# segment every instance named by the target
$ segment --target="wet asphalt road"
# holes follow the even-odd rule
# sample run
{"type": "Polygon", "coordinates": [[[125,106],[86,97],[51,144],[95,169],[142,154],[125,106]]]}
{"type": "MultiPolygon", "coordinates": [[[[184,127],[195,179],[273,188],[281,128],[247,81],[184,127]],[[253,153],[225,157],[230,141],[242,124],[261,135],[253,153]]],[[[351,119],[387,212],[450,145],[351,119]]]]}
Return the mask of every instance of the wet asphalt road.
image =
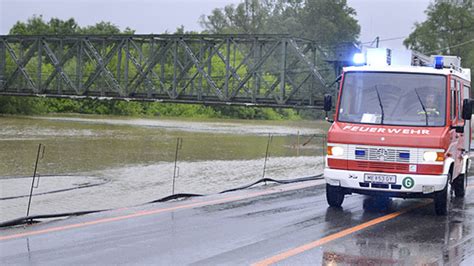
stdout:
{"type": "Polygon", "coordinates": [[[379,206],[363,195],[347,195],[342,209],[328,208],[325,197],[325,188],[320,181],[276,186],[174,202],[156,204],[89,215],[12,229],[0,230],[0,265],[21,264],[41,264],[54,265],[77,264],[147,264],[170,265],[195,264],[201,265],[232,264],[253,264],[277,255],[281,257],[270,261],[279,264],[299,265],[303,264],[346,265],[383,265],[416,264],[443,265],[474,264],[474,187],[470,188],[465,199],[452,201],[453,209],[448,217],[436,217],[430,200],[408,200],[394,199],[387,205],[379,206]]]}

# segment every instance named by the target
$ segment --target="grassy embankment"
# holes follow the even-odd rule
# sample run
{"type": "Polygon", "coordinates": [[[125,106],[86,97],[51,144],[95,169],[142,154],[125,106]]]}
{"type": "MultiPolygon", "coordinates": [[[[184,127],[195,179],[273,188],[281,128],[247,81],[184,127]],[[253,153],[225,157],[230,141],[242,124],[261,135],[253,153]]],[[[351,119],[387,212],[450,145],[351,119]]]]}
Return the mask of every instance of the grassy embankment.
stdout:
{"type": "Polygon", "coordinates": [[[10,97],[0,96],[0,114],[27,115],[40,115],[60,113],[94,114],[99,115],[113,115],[137,117],[173,117],[196,118],[220,118],[243,119],[268,120],[294,120],[319,118],[321,116],[320,112],[314,111],[297,111],[293,109],[260,108],[252,107],[222,106],[212,106],[188,104],[159,103],[155,102],[133,102],[108,100],[76,99],[63,99],[20,97],[10,97]]]}

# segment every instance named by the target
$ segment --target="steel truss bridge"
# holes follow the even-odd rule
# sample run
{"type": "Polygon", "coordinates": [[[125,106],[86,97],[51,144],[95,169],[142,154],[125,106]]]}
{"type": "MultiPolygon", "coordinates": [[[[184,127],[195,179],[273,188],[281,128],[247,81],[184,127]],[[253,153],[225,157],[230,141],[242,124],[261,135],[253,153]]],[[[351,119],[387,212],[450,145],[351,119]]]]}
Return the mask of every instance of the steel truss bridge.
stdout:
{"type": "Polygon", "coordinates": [[[324,61],[326,54],[312,41],[295,38],[285,35],[125,35],[87,36],[83,35],[65,36],[60,35],[28,36],[0,35],[0,95],[111,99],[190,103],[303,108],[320,108],[322,104],[322,96],[328,89],[328,76],[334,76],[332,67],[324,61]]]}

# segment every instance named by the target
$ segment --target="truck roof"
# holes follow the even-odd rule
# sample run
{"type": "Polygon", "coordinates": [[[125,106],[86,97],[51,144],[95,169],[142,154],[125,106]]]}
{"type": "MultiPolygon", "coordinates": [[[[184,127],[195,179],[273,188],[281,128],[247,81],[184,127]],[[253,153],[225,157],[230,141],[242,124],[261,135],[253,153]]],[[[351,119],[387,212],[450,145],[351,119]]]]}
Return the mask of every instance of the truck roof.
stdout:
{"type": "Polygon", "coordinates": [[[471,80],[470,69],[463,68],[459,70],[452,68],[435,69],[434,67],[422,66],[353,66],[349,67],[343,67],[344,72],[391,72],[410,73],[433,74],[443,75],[447,75],[451,74],[461,78],[470,82],[471,80]]]}

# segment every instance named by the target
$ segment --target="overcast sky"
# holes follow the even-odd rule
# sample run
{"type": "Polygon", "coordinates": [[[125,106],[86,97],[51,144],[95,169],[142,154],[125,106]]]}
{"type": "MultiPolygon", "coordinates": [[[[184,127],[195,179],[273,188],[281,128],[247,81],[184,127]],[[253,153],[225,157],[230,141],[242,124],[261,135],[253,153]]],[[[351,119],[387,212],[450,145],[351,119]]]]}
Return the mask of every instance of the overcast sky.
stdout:
{"type": "MultiPolygon", "coordinates": [[[[9,30],[18,20],[25,21],[34,14],[41,15],[47,21],[52,17],[57,17],[61,19],[67,19],[73,17],[81,26],[92,25],[101,21],[109,21],[123,29],[127,26],[139,33],[153,33],[174,32],[177,27],[184,25],[185,29],[197,31],[203,30],[198,23],[199,17],[203,14],[209,14],[213,8],[219,8],[232,3],[237,4],[242,0],[61,0],[0,0],[0,34],[7,34],[9,30]]],[[[382,40],[407,36],[413,29],[414,22],[423,22],[426,17],[424,12],[431,0],[348,0],[348,5],[356,9],[358,22],[361,26],[361,33],[360,40],[364,42],[373,41],[378,35],[382,40]]],[[[396,49],[402,49],[402,38],[397,40],[381,42],[381,46],[396,49]]]]}

